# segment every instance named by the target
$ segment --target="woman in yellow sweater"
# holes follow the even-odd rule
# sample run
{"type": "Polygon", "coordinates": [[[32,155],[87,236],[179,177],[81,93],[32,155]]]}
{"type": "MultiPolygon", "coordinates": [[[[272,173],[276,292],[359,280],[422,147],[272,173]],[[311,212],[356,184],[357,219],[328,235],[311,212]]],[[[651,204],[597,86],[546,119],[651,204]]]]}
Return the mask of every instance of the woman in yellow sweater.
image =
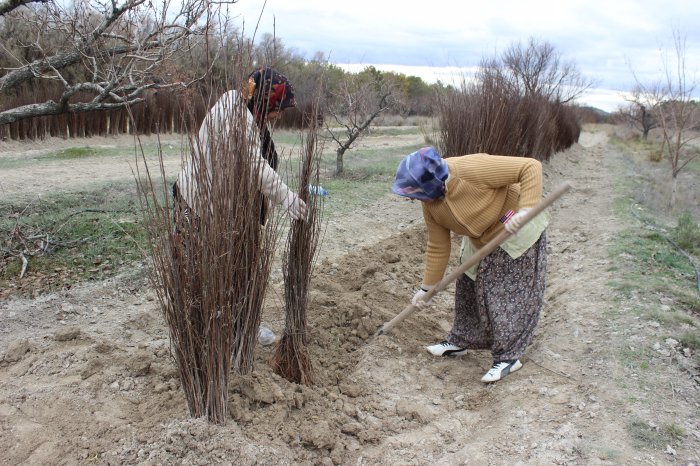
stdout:
{"type": "Polygon", "coordinates": [[[520,229],[520,223],[525,211],[538,203],[542,195],[542,169],[540,161],[530,158],[475,154],[443,159],[433,147],[425,147],[405,157],[399,165],[392,191],[396,194],[421,201],[428,236],[425,270],[422,284],[412,299],[413,304],[423,306],[423,295],[442,279],[448,263],[451,247],[451,232],[462,236],[462,260],[466,259],[506,228],[513,236],[466,273],[456,283],[454,324],[444,341],[425,347],[431,354],[439,356],[455,356],[464,354],[469,349],[489,349],[493,357],[493,365],[482,378],[483,382],[494,382],[523,367],[520,359],[530,342],[542,308],[545,284],[547,216],[541,214],[520,229]]]}

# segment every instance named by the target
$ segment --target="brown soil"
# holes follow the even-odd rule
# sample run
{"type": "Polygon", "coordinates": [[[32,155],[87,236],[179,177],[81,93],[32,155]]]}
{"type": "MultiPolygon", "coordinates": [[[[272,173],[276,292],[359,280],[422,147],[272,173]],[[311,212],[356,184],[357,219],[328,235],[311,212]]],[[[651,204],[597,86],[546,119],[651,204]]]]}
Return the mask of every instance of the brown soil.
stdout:
{"type": "MultiPolygon", "coordinates": [[[[584,133],[579,143],[544,165],[548,190],[569,179],[574,187],[552,210],[553,221],[549,231],[548,289],[541,322],[520,371],[493,385],[484,385],[478,380],[491,363],[488,352],[472,352],[462,358],[432,358],[423,345],[440,340],[451,325],[451,298],[449,290],[438,296],[430,309],[414,314],[388,335],[373,337],[374,330],[405,308],[421,275],[425,237],[418,205],[388,196],[371,208],[340,218],[330,218],[312,288],[312,302],[309,310],[310,346],[317,383],[314,387],[297,386],[275,375],[267,365],[272,347],[258,347],[255,373],[230,380],[230,421],[222,427],[189,418],[155,295],[139,265],[103,282],[80,284],[69,290],[30,298],[9,298],[0,305],[0,464],[477,464],[685,464],[700,459],[699,376],[677,345],[665,339],[663,329],[620,312],[637,304],[613,294],[607,283],[612,277],[606,243],[623,228],[612,212],[614,178],[622,157],[608,143],[604,132],[584,133]],[[631,425],[658,431],[669,425],[677,425],[685,434],[679,441],[659,444],[640,442],[631,425]],[[654,369],[644,373],[621,357],[621,348],[649,352],[654,369]]],[[[280,274],[276,271],[263,319],[277,333],[282,329],[280,274]]],[[[93,177],[109,173],[112,168],[91,162],[76,169],[93,177]]],[[[30,184],[28,173],[11,173],[30,184]]],[[[50,177],[66,188],[62,175],[50,177]]]]}

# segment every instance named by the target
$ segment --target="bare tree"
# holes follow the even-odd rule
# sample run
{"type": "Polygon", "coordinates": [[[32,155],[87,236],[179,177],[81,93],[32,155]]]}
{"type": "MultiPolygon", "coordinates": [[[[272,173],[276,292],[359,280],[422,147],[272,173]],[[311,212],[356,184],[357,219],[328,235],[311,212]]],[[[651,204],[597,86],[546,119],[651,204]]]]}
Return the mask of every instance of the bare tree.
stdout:
{"type": "Polygon", "coordinates": [[[631,125],[636,129],[642,132],[642,139],[647,140],[649,132],[653,129],[659,127],[659,122],[656,117],[657,108],[659,101],[657,97],[657,91],[653,91],[659,87],[654,85],[645,87],[639,85],[635,85],[629,96],[625,98],[627,104],[623,106],[619,109],[619,114],[631,125]]]}
{"type": "Polygon", "coordinates": [[[579,97],[594,84],[593,80],[586,78],[582,76],[574,61],[565,61],[553,45],[545,41],[540,43],[531,37],[525,46],[521,43],[513,43],[502,55],[501,60],[515,89],[524,97],[538,96],[544,97],[553,102],[568,103],[579,97]]]}
{"type": "Polygon", "coordinates": [[[259,66],[263,65],[285,70],[289,68],[293,63],[304,62],[303,55],[293,48],[289,48],[285,46],[281,38],[277,37],[273,34],[269,33],[264,33],[253,48],[252,54],[254,63],[259,66]]]}
{"type": "Polygon", "coordinates": [[[208,0],[185,0],[173,3],[167,0],[115,0],[104,2],[97,0],[86,0],[69,5],[53,0],[5,0],[0,5],[0,21],[24,22],[31,32],[25,38],[17,38],[17,47],[13,50],[1,44],[0,49],[13,64],[0,68],[0,95],[40,81],[49,81],[59,88],[59,98],[0,110],[0,124],[10,123],[30,117],[119,108],[143,101],[146,90],[188,85],[187,81],[168,72],[168,63],[175,55],[196,43],[196,39],[203,37],[212,23],[212,2],[208,0]],[[28,6],[32,1],[46,3],[38,6],[28,6]],[[17,53],[18,49],[32,53],[17,53]]]}
{"type": "Polygon", "coordinates": [[[691,161],[698,157],[698,152],[690,149],[689,143],[697,138],[697,134],[691,131],[697,127],[700,122],[700,108],[693,98],[698,85],[697,79],[687,76],[686,51],[686,38],[675,29],[672,34],[674,43],[674,50],[672,55],[662,51],[662,63],[663,77],[661,83],[650,86],[642,86],[635,76],[637,86],[641,89],[644,100],[648,102],[654,102],[654,115],[662,129],[663,145],[667,148],[669,161],[671,166],[671,195],[669,201],[669,207],[674,207],[677,190],[678,175],[691,161]]]}
{"type": "Polygon", "coordinates": [[[330,138],[337,144],[336,155],[336,175],[341,175],[344,169],[343,162],[344,155],[363,134],[368,131],[373,121],[382,113],[392,108],[397,109],[401,106],[400,92],[393,82],[384,78],[381,72],[370,66],[361,73],[346,75],[344,79],[328,98],[326,111],[329,117],[324,120],[325,129],[330,138]]]}

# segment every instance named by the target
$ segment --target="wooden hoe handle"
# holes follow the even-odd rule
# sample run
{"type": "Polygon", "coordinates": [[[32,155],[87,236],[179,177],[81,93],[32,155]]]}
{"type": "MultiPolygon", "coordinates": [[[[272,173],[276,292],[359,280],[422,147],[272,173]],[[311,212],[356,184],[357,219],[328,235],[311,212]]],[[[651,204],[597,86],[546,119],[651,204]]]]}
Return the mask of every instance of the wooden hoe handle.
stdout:
{"type": "MultiPolygon", "coordinates": [[[[423,296],[423,300],[427,302],[436,294],[444,289],[463,274],[474,265],[478,263],[491,252],[501,245],[501,244],[512,235],[504,229],[501,233],[490,241],[469,258],[458,267],[445,276],[429,291],[423,296]]],[[[564,182],[553,191],[534,207],[525,213],[521,222],[520,228],[555,202],[560,197],[571,188],[570,182],[564,182]]],[[[411,303],[390,321],[383,324],[377,331],[375,335],[387,334],[397,325],[419,308],[412,304],[411,303]]]]}

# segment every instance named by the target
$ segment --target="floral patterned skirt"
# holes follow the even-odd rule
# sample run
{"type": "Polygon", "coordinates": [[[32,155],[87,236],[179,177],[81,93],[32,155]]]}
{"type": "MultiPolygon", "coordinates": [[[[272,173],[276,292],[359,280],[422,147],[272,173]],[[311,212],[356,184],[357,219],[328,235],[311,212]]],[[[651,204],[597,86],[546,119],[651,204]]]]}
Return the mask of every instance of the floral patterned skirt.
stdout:
{"type": "Polygon", "coordinates": [[[538,241],[517,259],[512,259],[503,249],[498,248],[482,260],[479,266],[476,282],[463,274],[456,283],[455,302],[455,316],[452,329],[446,338],[448,342],[458,346],[473,349],[490,349],[495,362],[520,358],[531,341],[543,304],[546,273],[546,235],[544,231],[538,241]]]}

